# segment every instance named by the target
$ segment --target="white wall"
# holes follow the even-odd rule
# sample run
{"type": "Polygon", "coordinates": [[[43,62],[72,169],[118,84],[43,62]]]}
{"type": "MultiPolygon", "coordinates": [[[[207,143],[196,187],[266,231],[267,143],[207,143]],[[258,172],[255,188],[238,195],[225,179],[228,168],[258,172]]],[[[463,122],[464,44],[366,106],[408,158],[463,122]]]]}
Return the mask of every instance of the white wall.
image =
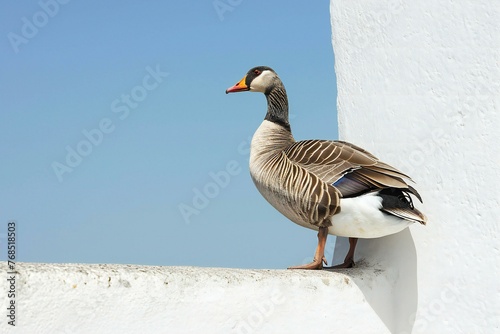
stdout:
{"type": "Polygon", "coordinates": [[[392,332],[435,333],[491,333],[500,331],[499,242],[498,238],[500,179],[500,2],[487,0],[438,1],[432,0],[408,1],[331,0],[331,12],[335,66],[338,82],[338,103],[340,137],[366,148],[380,158],[412,176],[424,199],[423,210],[430,220],[426,227],[415,225],[402,234],[380,239],[361,242],[356,256],[370,263],[386,262],[389,267],[405,275],[392,301],[393,317],[379,312],[376,302],[371,305],[392,332]],[[380,256],[388,253],[387,248],[394,248],[389,260],[380,256]],[[403,299],[404,291],[413,292],[403,299]],[[416,257],[410,256],[415,246],[416,257]],[[402,309],[398,308],[399,303],[406,306],[402,309]]]}

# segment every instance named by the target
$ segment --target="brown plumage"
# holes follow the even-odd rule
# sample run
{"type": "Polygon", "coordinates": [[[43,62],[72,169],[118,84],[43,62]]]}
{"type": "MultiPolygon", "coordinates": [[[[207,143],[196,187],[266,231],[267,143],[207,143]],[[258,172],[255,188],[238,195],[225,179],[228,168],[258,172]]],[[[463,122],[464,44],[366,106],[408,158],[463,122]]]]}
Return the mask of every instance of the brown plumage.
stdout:
{"type": "MultiPolygon", "coordinates": [[[[293,268],[320,269],[325,261],[323,254],[327,233],[352,237],[377,237],[398,232],[413,222],[426,223],[426,217],[414,207],[410,194],[421,200],[421,195],[405,180],[411,180],[408,176],[395,168],[381,161],[372,154],[357,146],[344,141],[310,140],[296,142],[293,138],[288,120],[288,102],[285,89],[281,81],[272,69],[262,66],[251,69],[240,82],[225,92],[233,92],[249,90],[265,93],[268,103],[268,110],[264,121],[254,135],[251,147],[250,172],[255,185],[266,200],[289,219],[302,226],[319,230],[319,243],[313,263],[293,268]]],[[[343,266],[349,266],[353,264],[352,258],[356,242],[352,242],[350,251],[343,266]]]]}

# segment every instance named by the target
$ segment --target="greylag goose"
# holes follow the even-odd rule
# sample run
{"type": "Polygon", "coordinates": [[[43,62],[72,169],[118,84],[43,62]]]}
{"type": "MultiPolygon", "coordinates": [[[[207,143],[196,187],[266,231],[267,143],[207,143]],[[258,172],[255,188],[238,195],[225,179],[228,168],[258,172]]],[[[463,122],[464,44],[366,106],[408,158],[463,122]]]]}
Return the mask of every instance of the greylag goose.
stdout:
{"type": "Polygon", "coordinates": [[[426,224],[426,217],[414,207],[410,194],[422,201],[421,197],[415,189],[405,181],[411,178],[393,167],[378,160],[374,155],[359,147],[344,141],[316,140],[295,141],[292,135],[288,117],[288,100],[284,85],[274,70],[265,66],[260,66],[251,69],[238,83],[226,90],[226,94],[244,91],[263,92],[267,99],[267,113],[263,122],[254,134],[251,144],[250,161],[250,174],[261,195],[276,209],[289,219],[299,225],[318,231],[318,244],[313,261],[308,264],[292,267],[288,269],[322,269],[328,263],[323,255],[328,234],[349,237],[350,247],[343,264],[338,265],[330,268],[348,268],[354,266],[354,252],[358,238],[376,238],[400,232],[412,223],[426,224]]]}

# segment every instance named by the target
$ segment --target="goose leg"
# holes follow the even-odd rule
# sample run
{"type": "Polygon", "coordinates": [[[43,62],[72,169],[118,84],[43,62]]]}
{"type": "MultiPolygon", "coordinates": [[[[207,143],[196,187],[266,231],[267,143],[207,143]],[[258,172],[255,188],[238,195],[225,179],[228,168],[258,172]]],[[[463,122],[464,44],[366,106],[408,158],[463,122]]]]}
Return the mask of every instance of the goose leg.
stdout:
{"type": "Polygon", "coordinates": [[[323,268],[323,263],[327,264],[326,257],[325,259],[324,254],[325,246],[328,234],[328,227],[320,227],[318,234],[318,244],[313,261],[311,263],[304,265],[290,267],[287,269],[307,269],[311,270],[318,269],[318,270],[323,268]]]}
{"type": "Polygon", "coordinates": [[[337,266],[328,267],[328,269],[333,269],[350,268],[354,267],[355,264],[353,258],[354,260],[354,254],[358,238],[349,238],[349,243],[350,247],[343,264],[335,265],[337,266]]]}

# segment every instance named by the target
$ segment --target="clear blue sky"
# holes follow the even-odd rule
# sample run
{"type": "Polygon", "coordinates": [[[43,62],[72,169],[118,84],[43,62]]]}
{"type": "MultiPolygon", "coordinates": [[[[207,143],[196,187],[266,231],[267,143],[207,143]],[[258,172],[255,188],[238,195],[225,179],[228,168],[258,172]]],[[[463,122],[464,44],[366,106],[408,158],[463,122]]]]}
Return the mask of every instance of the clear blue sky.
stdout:
{"type": "Polygon", "coordinates": [[[5,260],[5,236],[8,220],[17,220],[19,261],[44,262],[121,263],[156,265],[181,265],[256,268],[283,268],[310,260],[316,245],[316,232],[297,226],[275,211],[260,195],[252,183],[248,169],[248,151],[250,138],[265,116],[266,104],[264,95],[253,93],[225,94],[225,89],[237,82],[253,66],[266,65],[275,69],[285,83],[291,105],[292,129],[296,139],[337,139],[336,86],[328,0],[309,3],[294,1],[233,1],[225,11],[221,4],[229,4],[228,0],[215,2],[221,6],[218,14],[213,1],[73,1],[55,6],[55,0],[41,0],[49,4],[44,10],[37,1],[9,1],[0,3],[0,105],[0,152],[1,156],[0,211],[1,260],[5,260]],[[201,199],[195,196],[199,191],[213,198],[201,199]],[[180,208],[192,213],[183,217],[180,208]],[[212,179],[218,174],[218,184],[212,179]]]}

